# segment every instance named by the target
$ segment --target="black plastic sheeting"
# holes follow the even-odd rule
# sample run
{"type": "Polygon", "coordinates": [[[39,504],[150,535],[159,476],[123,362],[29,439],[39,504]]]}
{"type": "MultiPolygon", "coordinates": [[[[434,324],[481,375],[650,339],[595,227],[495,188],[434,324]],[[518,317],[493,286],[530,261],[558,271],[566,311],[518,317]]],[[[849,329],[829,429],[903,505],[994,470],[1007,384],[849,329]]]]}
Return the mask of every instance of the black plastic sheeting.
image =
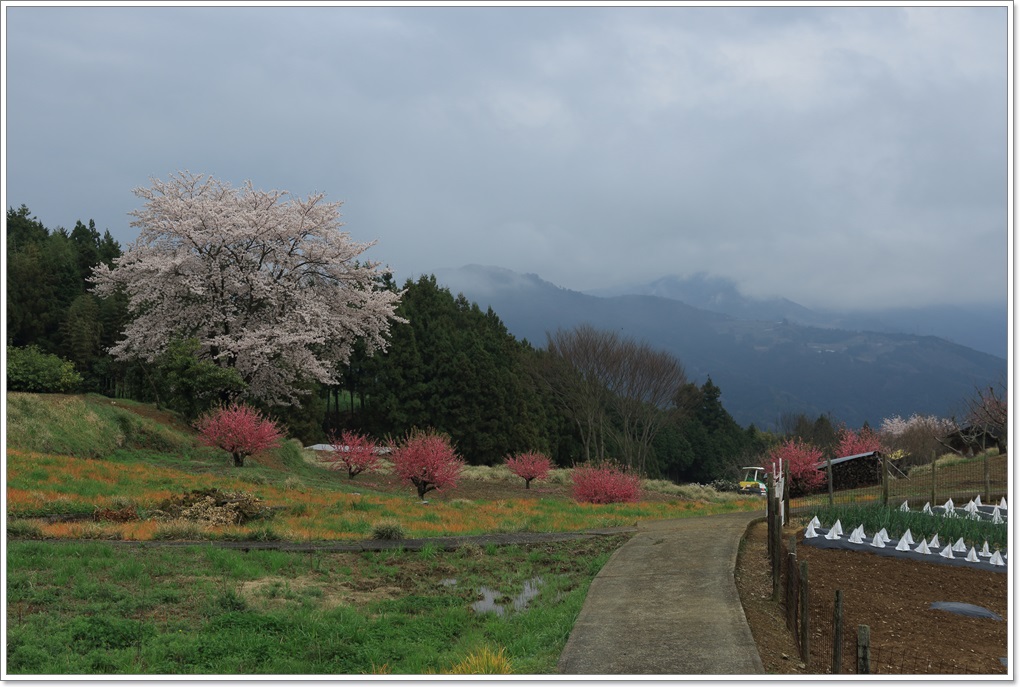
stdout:
{"type": "Polygon", "coordinates": [[[977,618],[986,618],[1001,621],[1004,619],[997,614],[983,607],[972,604],[959,602],[933,602],[929,605],[931,610],[941,610],[968,617],[977,618]]]}
{"type": "Polygon", "coordinates": [[[874,547],[869,544],[874,533],[868,536],[864,543],[858,544],[850,543],[848,539],[852,529],[844,528],[844,533],[839,539],[831,540],[823,538],[829,530],[815,529],[819,536],[814,538],[803,538],[803,544],[822,549],[840,549],[871,553],[879,555],[939,564],[1006,573],[1009,566],[996,566],[991,564],[988,558],[981,558],[977,563],[965,561],[966,553],[954,553],[955,559],[949,559],[938,555],[944,546],[954,542],[943,542],[939,550],[928,554],[915,553],[913,550],[921,540],[911,546],[910,551],[897,551],[895,547],[899,538],[894,539],[883,548],[874,547]]]}

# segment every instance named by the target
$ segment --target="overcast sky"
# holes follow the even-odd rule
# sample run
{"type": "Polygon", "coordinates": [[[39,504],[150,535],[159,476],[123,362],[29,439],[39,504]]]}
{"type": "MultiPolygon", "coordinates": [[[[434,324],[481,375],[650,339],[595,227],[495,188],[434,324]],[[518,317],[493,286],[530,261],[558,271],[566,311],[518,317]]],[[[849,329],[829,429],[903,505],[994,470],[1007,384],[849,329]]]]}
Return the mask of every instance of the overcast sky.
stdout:
{"type": "Polygon", "coordinates": [[[470,263],[498,265],[580,290],[701,272],[731,277],[750,295],[782,295],[812,307],[873,307],[1005,300],[1008,274],[1008,10],[1005,5],[981,7],[325,7],[50,7],[5,5],[6,132],[5,205],[26,205],[50,229],[92,218],[126,247],[138,235],[126,213],[141,206],[131,190],[182,169],[304,196],[317,190],[344,202],[345,228],[358,240],[379,240],[369,257],[389,264],[400,278],[470,263]]]}

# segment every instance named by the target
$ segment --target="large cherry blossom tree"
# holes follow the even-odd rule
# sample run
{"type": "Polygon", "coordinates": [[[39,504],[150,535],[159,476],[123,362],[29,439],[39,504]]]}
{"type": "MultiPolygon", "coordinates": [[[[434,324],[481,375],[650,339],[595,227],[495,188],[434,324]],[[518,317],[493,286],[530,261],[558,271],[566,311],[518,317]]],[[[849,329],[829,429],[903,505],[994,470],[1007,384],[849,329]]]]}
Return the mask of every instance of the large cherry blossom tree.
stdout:
{"type": "Polygon", "coordinates": [[[134,191],[144,202],[143,208],[131,213],[140,236],[111,268],[100,264],[93,275],[95,293],[107,296],[123,286],[133,318],[122,340],[110,349],[115,358],[153,360],[176,338],[193,337],[199,341],[198,357],[237,371],[247,386],[244,396],[272,405],[297,402],[300,384],[312,380],[328,384],[336,383],[337,368],[347,362],[357,339],[363,341],[370,352],[384,348],[400,294],[376,287],[382,274],[377,263],[358,260],[373,243],[356,243],[341,227],[339,202],[326,202],[322,193],[299,199],[286,191],[259,191],[249,181],[239,188],[213,178],[184,171],[134,191]]]}

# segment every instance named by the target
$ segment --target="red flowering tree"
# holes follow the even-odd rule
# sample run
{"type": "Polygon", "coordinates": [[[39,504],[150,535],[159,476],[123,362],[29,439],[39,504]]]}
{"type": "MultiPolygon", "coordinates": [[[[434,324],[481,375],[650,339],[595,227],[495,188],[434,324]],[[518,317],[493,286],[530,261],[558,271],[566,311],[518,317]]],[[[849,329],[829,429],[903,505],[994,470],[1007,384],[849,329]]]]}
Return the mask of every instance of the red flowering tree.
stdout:
{"type": "Polygon", "coordinates": [[[641,497],[640,478],[637,474],[630,473],[611,463],[604,463],[595,465],[585,464],[574,468],[572,475],[572,495],[575,501],[600,504],[623,502],[637,502],[641,497]]]}
{"type": "Polygon", "coordinates": [[[794,495],[809,493],[825,483],[825,472],[816,468],[822,459],[822,451],[811,444],[803,441],[798,438],[791,438],[774,447],[768,454],[768,461],[777,463],[777,467],[784,461],[789,461],[790,493],[794,495]]]}
{"type": "Polygon", "coordinates": [[[465,463],[458,457],[447,436],[432,431],[412,430],[401,446],[397,448],[393,457],[394,470],[398,476],[416,487],[419,497],[422,501],[428,491],[455,486],[465,463]]]}
{"type": "Polygon", "coordinates": [[[838,443],[835,451],[837,457],[842,457],[886,450],[879,436],[872,430],[866,427],[857,432],[844,427],[838,432],[838,443]]]}
{"type": "Polygon", "coordinates": [[[331,435],[332,454],[326,459],[331,470],[346,470],[350,479],[363,472],[371,472],[379,468],[380,457],[377,452],[377,444],[369,438],[355,432],[344,430],[339,437],[331,435]]]}
{"type": "Polygon", "coordinates": [[[514,474],[525,480],[526,489],[530,489],[530,482],[535,479],[545,479],[548,475],[551,468],[551,460],[541,453],[524,453],[506,457],[505,466],[514,474]]]}
{"type": "Polygon", "coordinates": [[[244,404],[233,404],[228,406],[221,407],[199,418],[196,424],[199,434],[199,439],[202,444],[222,449],[231,454],[235,467],[243,467],[245,458],[271,448],[278,446],[283,434],[274,422],[264,417],[256,410],[244,404]]]}

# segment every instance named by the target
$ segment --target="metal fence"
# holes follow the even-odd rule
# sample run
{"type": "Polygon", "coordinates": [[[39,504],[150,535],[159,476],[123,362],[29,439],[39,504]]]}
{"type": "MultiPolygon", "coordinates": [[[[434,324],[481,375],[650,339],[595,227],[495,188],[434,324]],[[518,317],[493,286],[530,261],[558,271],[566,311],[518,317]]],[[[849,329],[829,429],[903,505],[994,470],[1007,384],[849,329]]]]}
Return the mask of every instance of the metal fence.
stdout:
{"type": "Polygon", "coordinates": [[[863,460],[856,466],[858,481],[871,482],[841,489],[837,465],[833,467],[833,490],[824,486],[820,492],[791,498],[790,507],[795,508],[814,505],[877,502],[898,506],[907,501],[911,509],[920,510],[926,502],[933,507],[950,499],[965,503],[979,494],[986,505],[996,503],[1008,493],[1008,456],[984,454],[973,458],[951,456],[933,457],[928,463],[908,465],[881,455],[863,460]],[[867,479],[860,480],[862,473],[867,479]]]}

